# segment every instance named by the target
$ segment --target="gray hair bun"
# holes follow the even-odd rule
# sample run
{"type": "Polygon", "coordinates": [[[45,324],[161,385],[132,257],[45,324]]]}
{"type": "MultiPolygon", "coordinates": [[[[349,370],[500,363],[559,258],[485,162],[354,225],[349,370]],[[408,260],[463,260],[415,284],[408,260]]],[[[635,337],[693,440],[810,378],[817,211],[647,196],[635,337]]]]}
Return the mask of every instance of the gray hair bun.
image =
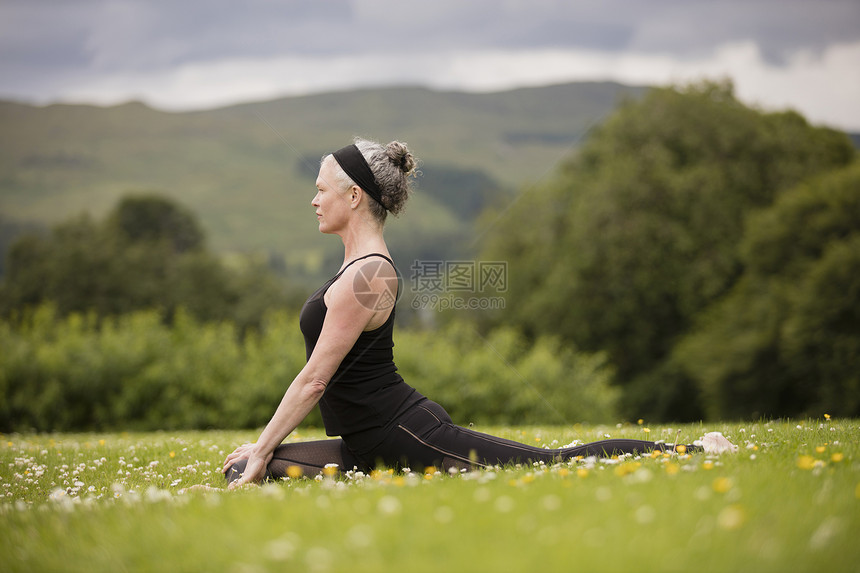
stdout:
{"type": "Polygon", "coordinates": [[[407,147],[405,143],[397,141],[392,141],[386,145],[386,154],[394,164],[405,174],[409,175],[415,170],[417,163],[414,157],[407,147]]]}

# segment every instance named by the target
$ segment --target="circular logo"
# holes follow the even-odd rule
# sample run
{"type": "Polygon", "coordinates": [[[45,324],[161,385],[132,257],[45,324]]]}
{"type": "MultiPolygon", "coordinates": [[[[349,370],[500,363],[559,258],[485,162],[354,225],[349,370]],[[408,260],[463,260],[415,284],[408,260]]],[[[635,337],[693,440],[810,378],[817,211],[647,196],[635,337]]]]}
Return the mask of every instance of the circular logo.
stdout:
{"type": "Polygon", "coordinates": [[[394,306],[400,294],[399,287],[400,279],[399,275],[390,276],[390,264],[381,260],[373,260],[361,265],[353,280],[353,291],[357,301],[365,308],[376,311],[389,309],[394,306]],[[385,286],[381,292],[372,291],[371,284],[374,280],[382,280],[385,286]]]}

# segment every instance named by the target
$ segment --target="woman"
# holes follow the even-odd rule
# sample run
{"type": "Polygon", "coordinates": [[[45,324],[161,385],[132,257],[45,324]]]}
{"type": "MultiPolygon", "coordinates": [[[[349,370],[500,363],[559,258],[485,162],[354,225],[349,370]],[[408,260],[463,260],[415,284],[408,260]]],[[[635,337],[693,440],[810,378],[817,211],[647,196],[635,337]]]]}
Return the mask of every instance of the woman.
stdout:
{"type": "Polygon", "coordinates": [[[316,184],[318,192],[312,201],[321,232],[340,235],[344,246],[344,262],[339,272],[309,298],[300,312],[300,326],[306,341],[307,363],[291,384],[257,442],[240,446],[226,458],[223,469],[231,487],[262,480],[267,477],[284,477],[291,466],[310,476],[320,473],[325,466],[335,464],[342,470],[369,469],[380,463],[389,466],[460,468],[530,461],[550,462],[580,456],[649,451],[664,446],[642,440],[616,439],[556,450],[533,447],[455,426],[444,409],[406,384],[397,372],[393,359],[394,304],[398,293],[397,273],[382,235],[387,212],[400,213],[409,193],[409,178],[417,164],[405,144],[394,141],[385,146],[358,138],[354,143],[323,158],[316,184]],[[327,434],[338,439],[281,444],[318,402],[327,434]]]}

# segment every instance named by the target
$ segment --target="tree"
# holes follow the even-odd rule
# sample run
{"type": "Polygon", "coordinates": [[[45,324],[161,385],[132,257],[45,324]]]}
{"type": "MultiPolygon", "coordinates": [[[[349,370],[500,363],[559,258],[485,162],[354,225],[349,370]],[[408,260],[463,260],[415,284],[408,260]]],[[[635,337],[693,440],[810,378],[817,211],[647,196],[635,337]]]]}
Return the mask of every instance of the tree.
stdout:
{"type": "Polygon", "coordinates": [[[51,300],[61,316],[74,312],[95,311],[98,316],[120,315],[138,309],[158,308],[169,319],[178,308],[184,308],[199,320],[235,320],[241,328],[258,324],[267,308],[283,306],[288,302],[284,289],[272,274],[258,264],[247,265],[243,268],[229,268],[205,249],[204,236],[194,215],[183,207],[165,198],[149,195],[124,198],[103,223],[97,223],[85,215],[56,225],[48,236],[30,235],[19,238],[9,249],[7,274],[0,288],[0,313],[7,315],[19,309],[51,300]]]}
{"type": "Polygon", "coordinates": [[[853,166],[797,187],[784,195],[771,207],[751,218],[740,250],[745,267],[744,275],[726,298],[711,309],[677,348],[672,359],[701,387],[711,417],[734,417],[823,415],[857,416],[860,412],[860,230],[860,166],[853,166]]]}
{"type": "Polygon", "coordinates": [[[509,261],[508,315],[504,318],[522,326],[531,336],[555,332],[585,351],[607,351],[617,372],[616,381],[626,389],[622,407],[626,416],[689,420],[701,417],[695,384],[668,359],[676,342],[690,329],[699,313],[730,290],[744,272],[738,249],[748,213],[768,206],[787,189],[812,176],[850,163],[855,153],[844,133],[811,126],[796,112],[766,114],[744,106],[734,98],[731,84],[706,83],[681,89],[655,89],[640,101],[627,102],[591,134],[579,153],[563,165],[553,181],[519,199],[492,230],[483,258],[509,261]]]}
{"type": "Polygon", "coordinates": [[[204,235],[194,215],[179,204],[161,196],[149,194],[149,195],[128,196],[122,199],[111,217],[111,224],[115,225],[119,235],[132,243],[166,241],[175,253],[204,248],[204,235]]]}

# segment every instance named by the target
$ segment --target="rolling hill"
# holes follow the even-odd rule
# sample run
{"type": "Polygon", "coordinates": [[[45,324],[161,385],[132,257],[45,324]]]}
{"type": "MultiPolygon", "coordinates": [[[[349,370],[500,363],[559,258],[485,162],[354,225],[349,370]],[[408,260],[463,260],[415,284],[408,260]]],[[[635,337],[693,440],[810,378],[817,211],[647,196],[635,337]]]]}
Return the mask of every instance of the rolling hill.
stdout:
{"type": "Polygon", "coordinates": [[[394,139],[406,140],[422,162],[417,191],[403,216],[389,224],[386,232],[396,257],[402,261],[469,257],[477,214],[491,202],[504,206],[525,188],[547,176],[559,161],[574,150],[586,132],[626,97],[637,97],[645,89],[610,83],[578,83],[486,94],[472,94],[403,87],[292,97],[196,112],[166,113],[136,102],[117,106],[53,105],[42,107],[0,101],[0,210],[1,238],[33,225],[48,225],[83,212],[100,217],[124,194],[154,190],[181,201],[198,213],[212,247],[220,251],[260,254],[280,262],[291,276],[315,278],[337,266],[340,244],[336,237],[319,237],[310,202],[315,192],[314,181],[320,157],[359,135],[384,142],[394,139]]]}

